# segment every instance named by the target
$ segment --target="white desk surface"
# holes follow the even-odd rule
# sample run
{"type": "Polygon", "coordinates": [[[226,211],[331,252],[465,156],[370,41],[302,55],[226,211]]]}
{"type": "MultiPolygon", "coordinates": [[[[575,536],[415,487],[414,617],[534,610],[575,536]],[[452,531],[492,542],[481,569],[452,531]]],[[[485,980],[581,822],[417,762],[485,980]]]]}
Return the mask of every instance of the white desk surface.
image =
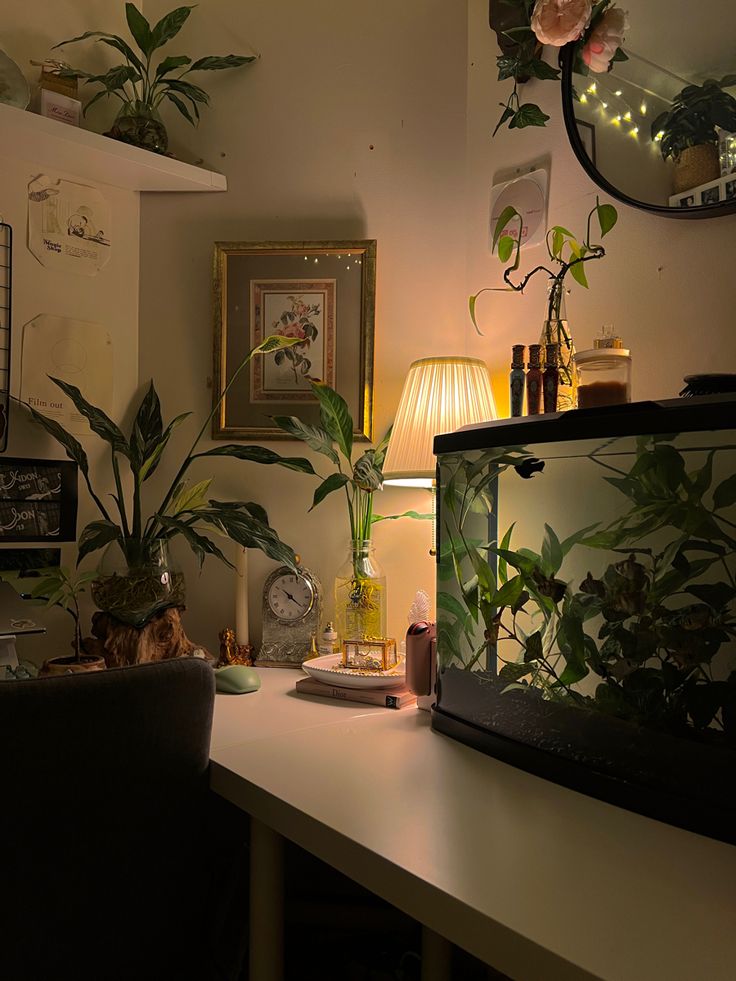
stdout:
{"type": "Polygon", "coordinates": [[[589,798],[515,769],[430,730],[428,713],[409,708],[400,711],[290,696],[297,674],[286,670],[263,669],[260,693],[217,697],[212,746],[212,787],[226,798],[444,936],[519,981],[599,978],[608,981],[734,981],[736,976],[736,847],[698,836],[589,798]]]}

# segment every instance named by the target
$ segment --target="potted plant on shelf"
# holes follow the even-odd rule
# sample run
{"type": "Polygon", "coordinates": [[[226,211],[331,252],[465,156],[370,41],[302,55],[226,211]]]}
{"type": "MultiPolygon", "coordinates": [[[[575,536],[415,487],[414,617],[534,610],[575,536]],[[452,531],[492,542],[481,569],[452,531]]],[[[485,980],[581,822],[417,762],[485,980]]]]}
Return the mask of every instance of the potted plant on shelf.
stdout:
{"type": "Polygon", "coordinates": [[[191,484],[187,473],[196,460],[224,457],[270,465],[279,465],[303,473],[315,473],[307,459],[283,457],[266,447],[228,444],[201,451],[196,450],[223,398],[252,358],[293,345],[297,339],[271,336],[255,347],[239,366],[199,431],[161,502],[145,517],[141,490],[159,466],[173,431],[192,414],[186,411],[164,426],[158,395],[152,382],[140,405],[128,436],[99,408],[90,404],[76,387],[58,379],[52,379],[87,420],[92,431],[109,445],[115,509],[108,509],[91,484],[87,455],[80,443],[57,422],[29,406],[31,417],[62,445],[68,457],[77,464],[101,517],[85,526],[78,541],[78,563],[93,552],[105,548],[109,557],[113,548],[122,566],[93,576],[92,595],[99,609],[112,615],[117,621],[138,628],[143,627],[155,614],[167,608],[184,606],[184,577],[171,566],[168,554],[169,543],[176,537],[184,538],[201,563],[210,554],[232,568],[232,564],[206,532],[223,535],[242,547],[259,549],[274,560],[296,568],[295,554],[270,525],[266,511],[254,502],[220,501],[210,496],[211,477],[191,484]],[[132,493],[127,503],[120,468],[121,459],[127,464],[132,480],[132,493]]]}
{"type": "Polygon", "coordinates": [[[348,510],[350,537],[349,555],[337,573],[335,583],[335,605],[336,629],[340,640],[348,639],[380,638],[386,636],[386,577],[376,558],[372,538],[372,529],[377,522],[405,517],[432,520],[432,515],[409,511],[398,515],[382,516],[373,511],[373,495],[383,487],[382,469],[389,443],[390,429],[376,447],[365,450],[353,462],[353,440],[354,424],[347,403],[335,390],[321,381],[310,380],[311,388],[320,405],[321,426],[308,425],[295,416],[273,416],[273,422],[283,431],[329,459],[337,470],[323,479],[315,491],[310,511],[336,491],[344,491],[348,510]]]}
{"type": "Polygon", "coordinates": [[[181,6],[167,14],[152,26],[133,3],[125,3],[127,23],[138,53],[120,36],[104,32],[92,31],[57,44],[55,48],[91,38],[95,38],[123,54],[124,63],[113,67],[103,74],[94,74],[73,68],[62,68],[60,75],[68,78],[83,79],[86,85],[101,85],[102,89],[84,106],[84,113],[101,98],[115,96],[123,105],[108,135],[123,142],[164,154],[168,151],[168,135],[158,110],[166,99],[194,126],[200,117],[200,105],[209,105],[209,97],[206,91],[186,77],[193,72],[213,71],[240,67],[255,60],[255,56],[228,55],[222,56],[204,56],[194,61],[187,55],[169,56],[154,63],[155,54],[178,34],[194,7],[181,6]]]}
{"type": "Polygon", "coordinates": [[[729,74],[718,80],[708,79],[701,85],[687,85],[675,98],[671,106],[654,120],[651,127],[651,139],[658,143],[664,159],[672,158],[674,162],[674,193],[679,193],[720,178],[717,126],[728,132],[736,131],[736,99],[724,90],[736,86],[736,74],[729,74]]]}
{"type": "Polygon", "coordinates": [[[46,659],[39,674],[45,676],[103,670],[106,666],[104,659],[100,656],[86,652],[82,639],[79,600],[86,587],[96,576],[96,572],[85,572],[75,576],[66,567],[57,567],[47,571],[44,577],[33,590],[31,595],[35,599],[43,599],[48,608],[56,606],[65,611],[70,615],[74,623],[73,655],[64,655],[46,659]]]}
{"type": "MultiPolygon", "coordinates": [[[[514,207],[508,205],[499,216],[494,231],[492,247],[502,262],[508,262],[514,255],[514,262],[505,269],[503,278],[507,289],[522,293],[531,279],[541,271],[549,276],[548,305],[540,341],[542,356],[547,344],[557,344],[560,379],[558,394],[558,408],[563,409],[575,408],[577,404],[577,373],[575,367],[575,350],[565,312],[565,283],[568,273],[581,286],[587,289],[588,285],[585,263],[605,257],[604,246],[592,243],[591,222],[595,214],[602,239],[615,227],[619,216],[615,207],[609,204],[601,204],[596,197],[596,205],[588,214],[585,237],[581,239],[563,226],[553,226],[548,230],[545,241],[550,261],[555,268],[538,265],[518,282],[513,281],[512,276],[519,268],[521,260],[523,218],[514,207]],[[518,224],[516,237],[508,232],[518,224]]],[[[481,334],[476,317],[476,305],[479,296],[494,288],[485,288],[469,298],[470,317],[477,332],[481,334]]]]}

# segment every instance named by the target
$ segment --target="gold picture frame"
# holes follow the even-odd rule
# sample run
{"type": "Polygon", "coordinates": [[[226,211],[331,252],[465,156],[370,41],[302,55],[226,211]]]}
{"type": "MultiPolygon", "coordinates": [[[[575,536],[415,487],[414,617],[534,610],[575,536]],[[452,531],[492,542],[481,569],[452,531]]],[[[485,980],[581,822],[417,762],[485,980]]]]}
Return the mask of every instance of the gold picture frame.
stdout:
{"type": "Polygon", "coordinates": [[[354,440],[367,442],[373,439],[373,375],[375,319],[376,240],[349,241],[253,242],[216,242],[214,252],[214,350],[213,405],[217,402],[231,376],[248,352],[260,340],[274,332],[303,337],[305,342],[271,357],[254,359],[227,395],[213,419],[213,439],[270,441],[292,438],[276,426],[268,424],[268,415],[296,415],[306,423],[319,425],[319,404],[309,388],[308,377],[319,377],[337,390],[346,400],[355,423],[354,440]]]}

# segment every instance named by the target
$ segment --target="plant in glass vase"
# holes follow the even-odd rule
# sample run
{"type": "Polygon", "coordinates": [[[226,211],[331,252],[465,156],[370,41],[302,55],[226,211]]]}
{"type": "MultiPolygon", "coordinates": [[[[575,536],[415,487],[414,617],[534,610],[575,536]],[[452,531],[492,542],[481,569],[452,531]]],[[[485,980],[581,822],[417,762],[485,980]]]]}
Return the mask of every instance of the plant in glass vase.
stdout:
{"type": "Polygon", "coordinates": [[[335,605],[336,627],[340,640],[386,637],[386,580],[384,572],[376,559],[372,539],[372,529],[377,522],[407,517],[432,520],[432,515],[409,511],[396,515],[385,516],[374,513],[373,496],[383,485],[383,467],[390,436],[390,429],[376,446],[363,451],[353,462],[353,440],[354,424],[347,403],[334,389],[322,382],[310,378],[310,386],[320,405],[320,426],[308,425],[295,416],[273,416],[273,421],[281,430],[328,458],[337,470],[322,480],[314,493],[311,511],[335,491],[344,491],[348,510],[350,537],[349,553],[346,561],[337,572],[335,584],[335,605]]]}
{"type": "Polygon", "coordinates": [[[102,89],[84,106],[84,114],[98,101],[104,97],[114,96],[121,101],[122,107],[108,135],[121,141],[164,154],[168,151],[168,135],[158,110],[166,99],[193,125],[200,119],[199,105],[209,105],[209,97],[206,91],[185,77],[193,72],[214,71],[239,67],[255,60],[255,56],[226,55],[222,56],[205,56],[194,61],[187,55],[169,56],[154,63],[155,53],[178,34],[194,8],[190,6],[177,7],[152,26],[134,4],[129,2],[125,6],[127,23],[138,52],[118,35],[97,31],[91,31],[59,43],[55,48],[93,38],[115,49],[124,56],[124,64],[115,66],[102,74],[95,74],[72,68],[63,68],[60,73],[62,77],[82,79],[88,84],[102,85],[102,89]]]}
{"type": "MultiPolygon", "coordinates": [[[[559,372],[558,409],[563,410],[577,407],[577,374],[575,366],[575,349],[565,312],[565,280],[569,274],[583,288],[589,288],[585,264],[604,257],[606,252],[603,246],[592,242],[591,222],[595,214],[602,239],[614,228],[618,219],[617,209],[609,204],[601,204],[596,197],[596,204],[587,217],[585,237],[581,239],[561,225],[552,226],[547,233],[545,242],[552,268],[540,264],[516,282],[511,278],[521,264],[523,218],[513,206],[506,207],[498,218],[494,231],[492,247],[502,262],[506,263],[513,257],[513,261],[504,271],[503,277],[507,290],[523,293],[530,280],[538,273],[546,273],[549,278],[548,301],[540,342],[543,359],[547,344],[556,344],[559,372]],[[518,222],[516,235],[511,234],[518,222]]],[[[475,311],[478,297],[495,288],[485,288],[469,298],[469,309],[472,322],[480,335],[475,311]]]]}
{"type": "Polygon", "coordinates": [[[208,554],[233,567],[218,546],[209,536],[210,532],[229,538],[243,548],[257,548],[273,559],[295,569],[295,554],[270,525],[266,511],[254,502],[216,500],[210,496],[211,477],[191,484],[187,473],[196,460],[224,457],[283,467],[305,473],[315,473],[307,459],[283,457],[266,447],[229,444],[198,452],[198,446],[222,400],[253,357],[278,351],[295,343],[295,339],[272,335],[251,350],[235,372],[199,431],[161,502],[145,517],[142,496],[143,486],[158,469],[173,432],[192,414],[186,411],[164,426],[159,399],[152,382],[140,405],[128,436],[101,409],[89,403],[76,387],[59,379],[51,378],[88,422],[91,431],[109,445],[115,508],[109,510],[92,486],[87,455],[79,441],[54,420],[28,406],[31,417],[63,447],[68,457],[76,463],[101,517],[85,526],[78,541],[78,563],[96,550],[114,548],[122,567],[96,576],[91,590],[97,606],[123,623],[140,628],[158,612],[184,603],[184,578],[169,563],[168,548],[173,538],[183,537],[202,564],[208,554]],[[121,458],[128,466],[133,489],[127,501],[121,471],[121,458]]]}

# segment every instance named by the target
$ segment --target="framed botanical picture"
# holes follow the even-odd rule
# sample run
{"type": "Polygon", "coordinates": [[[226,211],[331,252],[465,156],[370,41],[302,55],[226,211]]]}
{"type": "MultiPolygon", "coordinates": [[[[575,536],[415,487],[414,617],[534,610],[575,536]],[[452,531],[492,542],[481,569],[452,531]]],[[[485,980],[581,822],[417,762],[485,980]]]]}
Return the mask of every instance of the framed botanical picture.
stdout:
{"type": "Polygon", "coordinates": [[[295,415],[308,424],[319,425],[319,405],[309,386],[309,378],[323,380],[341,394],[347,402],[356,425],[355,440],[372,440],[376,244],[374,240],[325,242],[219,242],[215,244],[214,269],[215,335],[213,397],[216,402],[250,349],[272,333],[300,339],[297,344],[268,356],[254,358],[227,394],[213,420],[213,439],[273,440],[290,438],[271,422],[270,415],[295,415]]]}

